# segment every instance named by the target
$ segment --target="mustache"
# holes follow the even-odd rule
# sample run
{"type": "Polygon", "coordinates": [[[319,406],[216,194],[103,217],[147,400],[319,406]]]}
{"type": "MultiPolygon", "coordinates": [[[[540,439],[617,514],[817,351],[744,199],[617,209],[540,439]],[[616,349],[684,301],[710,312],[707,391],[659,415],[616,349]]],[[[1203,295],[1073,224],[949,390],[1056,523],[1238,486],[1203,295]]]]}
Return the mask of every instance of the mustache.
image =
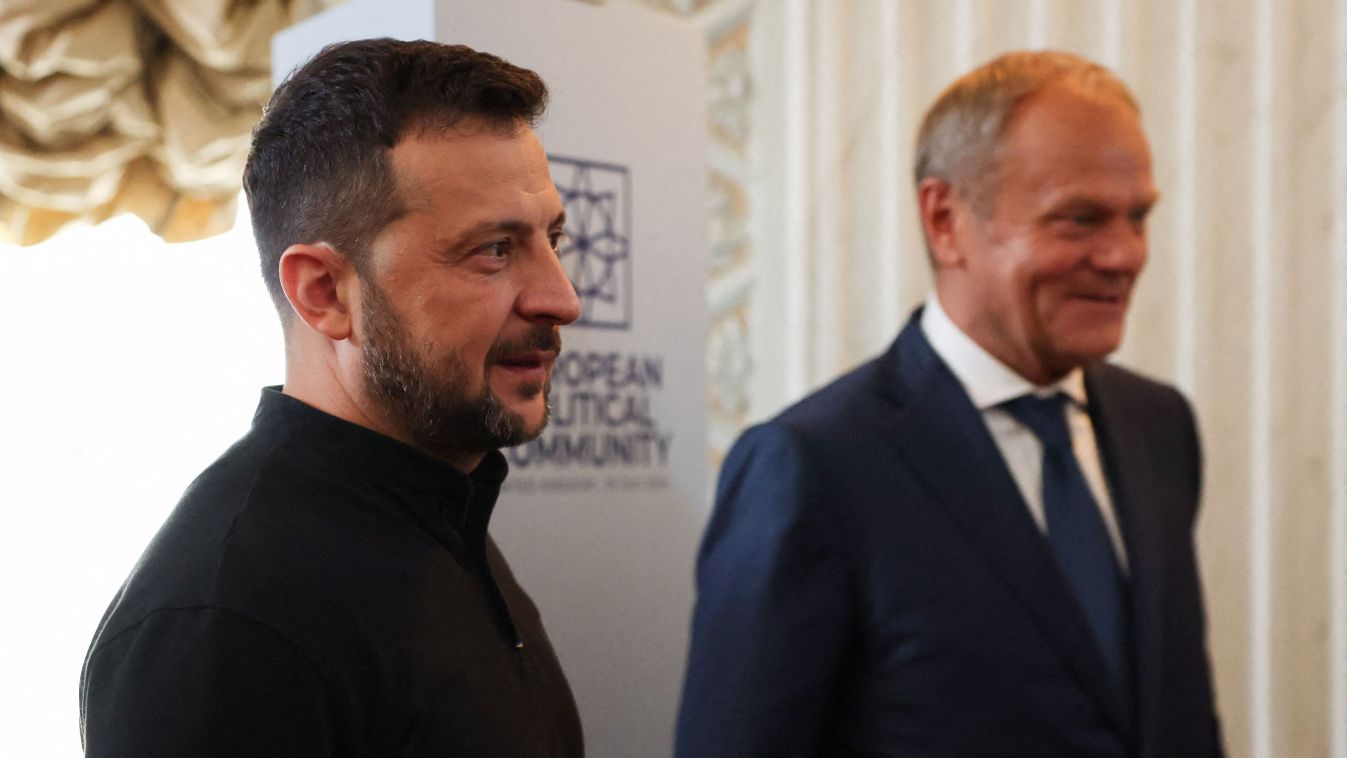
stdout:
{"type": "Polygon", "coordinates": [[[486,357],[486,364],[491,365],[511,356],[529,352],[542,351],[560,352],[562,344],[559,328],[554,326],[535,325],[522,335],[516,338],[500,340],[493,344],[486,357]]]}

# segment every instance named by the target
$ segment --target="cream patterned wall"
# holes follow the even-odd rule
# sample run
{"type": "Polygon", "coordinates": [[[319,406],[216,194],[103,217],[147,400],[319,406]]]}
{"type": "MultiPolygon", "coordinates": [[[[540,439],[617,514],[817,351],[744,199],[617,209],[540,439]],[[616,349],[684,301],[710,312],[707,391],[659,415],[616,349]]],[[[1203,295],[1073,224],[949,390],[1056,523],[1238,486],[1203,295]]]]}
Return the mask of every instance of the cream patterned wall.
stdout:
{"type": "Polygon", "coordinates": [[[908,176],[912,136],[925,105],[957,74],[1006,49],[1052,47],[1076,51],[1111,65],[1134,87],[1142,104],[1163,198],[1151,228],[1151,259],[1136,298],[1121,362],[1178,385],[1193,398],[1204,433],[1207,479],[1199,538],[1219,699],[1228,748],[1233,756],[1347,758],[1347,0],[647,0],[645,4],[686,17],[706,31],[712,99],[708,112],[713,270],[708,289],[714,319],[709,340],[711,448],[714,461],[746,423],[763,418],[884,347],[929,286],[908,176]]]}

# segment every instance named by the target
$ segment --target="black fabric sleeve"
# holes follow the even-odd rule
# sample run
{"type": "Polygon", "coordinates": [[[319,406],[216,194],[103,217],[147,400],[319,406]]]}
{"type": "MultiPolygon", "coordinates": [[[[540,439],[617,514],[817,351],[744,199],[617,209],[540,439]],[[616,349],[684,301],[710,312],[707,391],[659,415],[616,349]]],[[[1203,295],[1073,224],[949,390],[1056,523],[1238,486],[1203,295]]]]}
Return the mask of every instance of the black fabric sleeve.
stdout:
{"type": "Polygon", "coordinates": [[[325,686],[315,667],[294,645],[269,628],[232,612],[216,609],[176,609],[156,611],[139,624],[98,645],[89,655],[81,691],[82,737],[89,758],[124,758],[244,756],[297,758],[332,755],[332,719],[325,686]]]}

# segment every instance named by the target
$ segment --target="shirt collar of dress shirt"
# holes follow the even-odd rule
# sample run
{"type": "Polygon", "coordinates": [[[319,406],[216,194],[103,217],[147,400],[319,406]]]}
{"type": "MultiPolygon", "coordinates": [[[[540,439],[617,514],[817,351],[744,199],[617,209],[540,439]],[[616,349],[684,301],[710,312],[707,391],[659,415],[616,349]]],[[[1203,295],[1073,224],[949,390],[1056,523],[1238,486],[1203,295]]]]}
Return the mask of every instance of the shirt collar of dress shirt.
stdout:
{"type": "Polygon", "coordinates": [[[1078,367],[1056,382],[1046,386],[1035,385],[996,358],[979,345],[956,325],[941,306],[937,295],[933,293],[928,297],[922,313],[920,325],[927,340],[936,353],[960,382],[978,410],[984,411],[1017,397],[1031,393],[1043,396],[1062,391],[1081,408],[1087,407],[1083,370],[1078,367]]]}

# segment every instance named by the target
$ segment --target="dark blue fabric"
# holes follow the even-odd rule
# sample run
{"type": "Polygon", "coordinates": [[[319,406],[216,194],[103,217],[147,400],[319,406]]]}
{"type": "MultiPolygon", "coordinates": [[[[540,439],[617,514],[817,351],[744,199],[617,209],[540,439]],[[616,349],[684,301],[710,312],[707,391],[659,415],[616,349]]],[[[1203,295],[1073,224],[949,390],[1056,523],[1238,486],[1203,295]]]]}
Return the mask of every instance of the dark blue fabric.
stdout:
{"type": "Polygon", "coordinates": [[[1221,752],[1205,649],[1205,630],[1192,536],[1200,486],[1200,453],[1189,407],[1175,390],[1101,363],[1085,368],[1089,409],[1129,562],[1137,695],[1130,704],[1110,683],[1110,669],[1042,531],[1035,522],[979,411],[923,337],[917,313],[888,352],[743,435],[726,459],[697,565],[698,595],[676,744],[677,758],[815,758],[821,756],[1088,756],[1094,758],[1205,758],[1221,752]]]}
{"type": "Polygon", "coordinates": [[[1014,417],[1031,430],[1043,445],[1042,476],[1042,493],[1048,541],[1120,689],[1125,703],[1131,701],[1130,688],[1132,670],[1130,662],[1126,582],[1115,556],[1112,542],[1096,501],[1090,491],[1074,452],[1066,417],[1066,396],[1060,392],[1046,397],[1026,395],[1002,404],[1014,417]]]}

